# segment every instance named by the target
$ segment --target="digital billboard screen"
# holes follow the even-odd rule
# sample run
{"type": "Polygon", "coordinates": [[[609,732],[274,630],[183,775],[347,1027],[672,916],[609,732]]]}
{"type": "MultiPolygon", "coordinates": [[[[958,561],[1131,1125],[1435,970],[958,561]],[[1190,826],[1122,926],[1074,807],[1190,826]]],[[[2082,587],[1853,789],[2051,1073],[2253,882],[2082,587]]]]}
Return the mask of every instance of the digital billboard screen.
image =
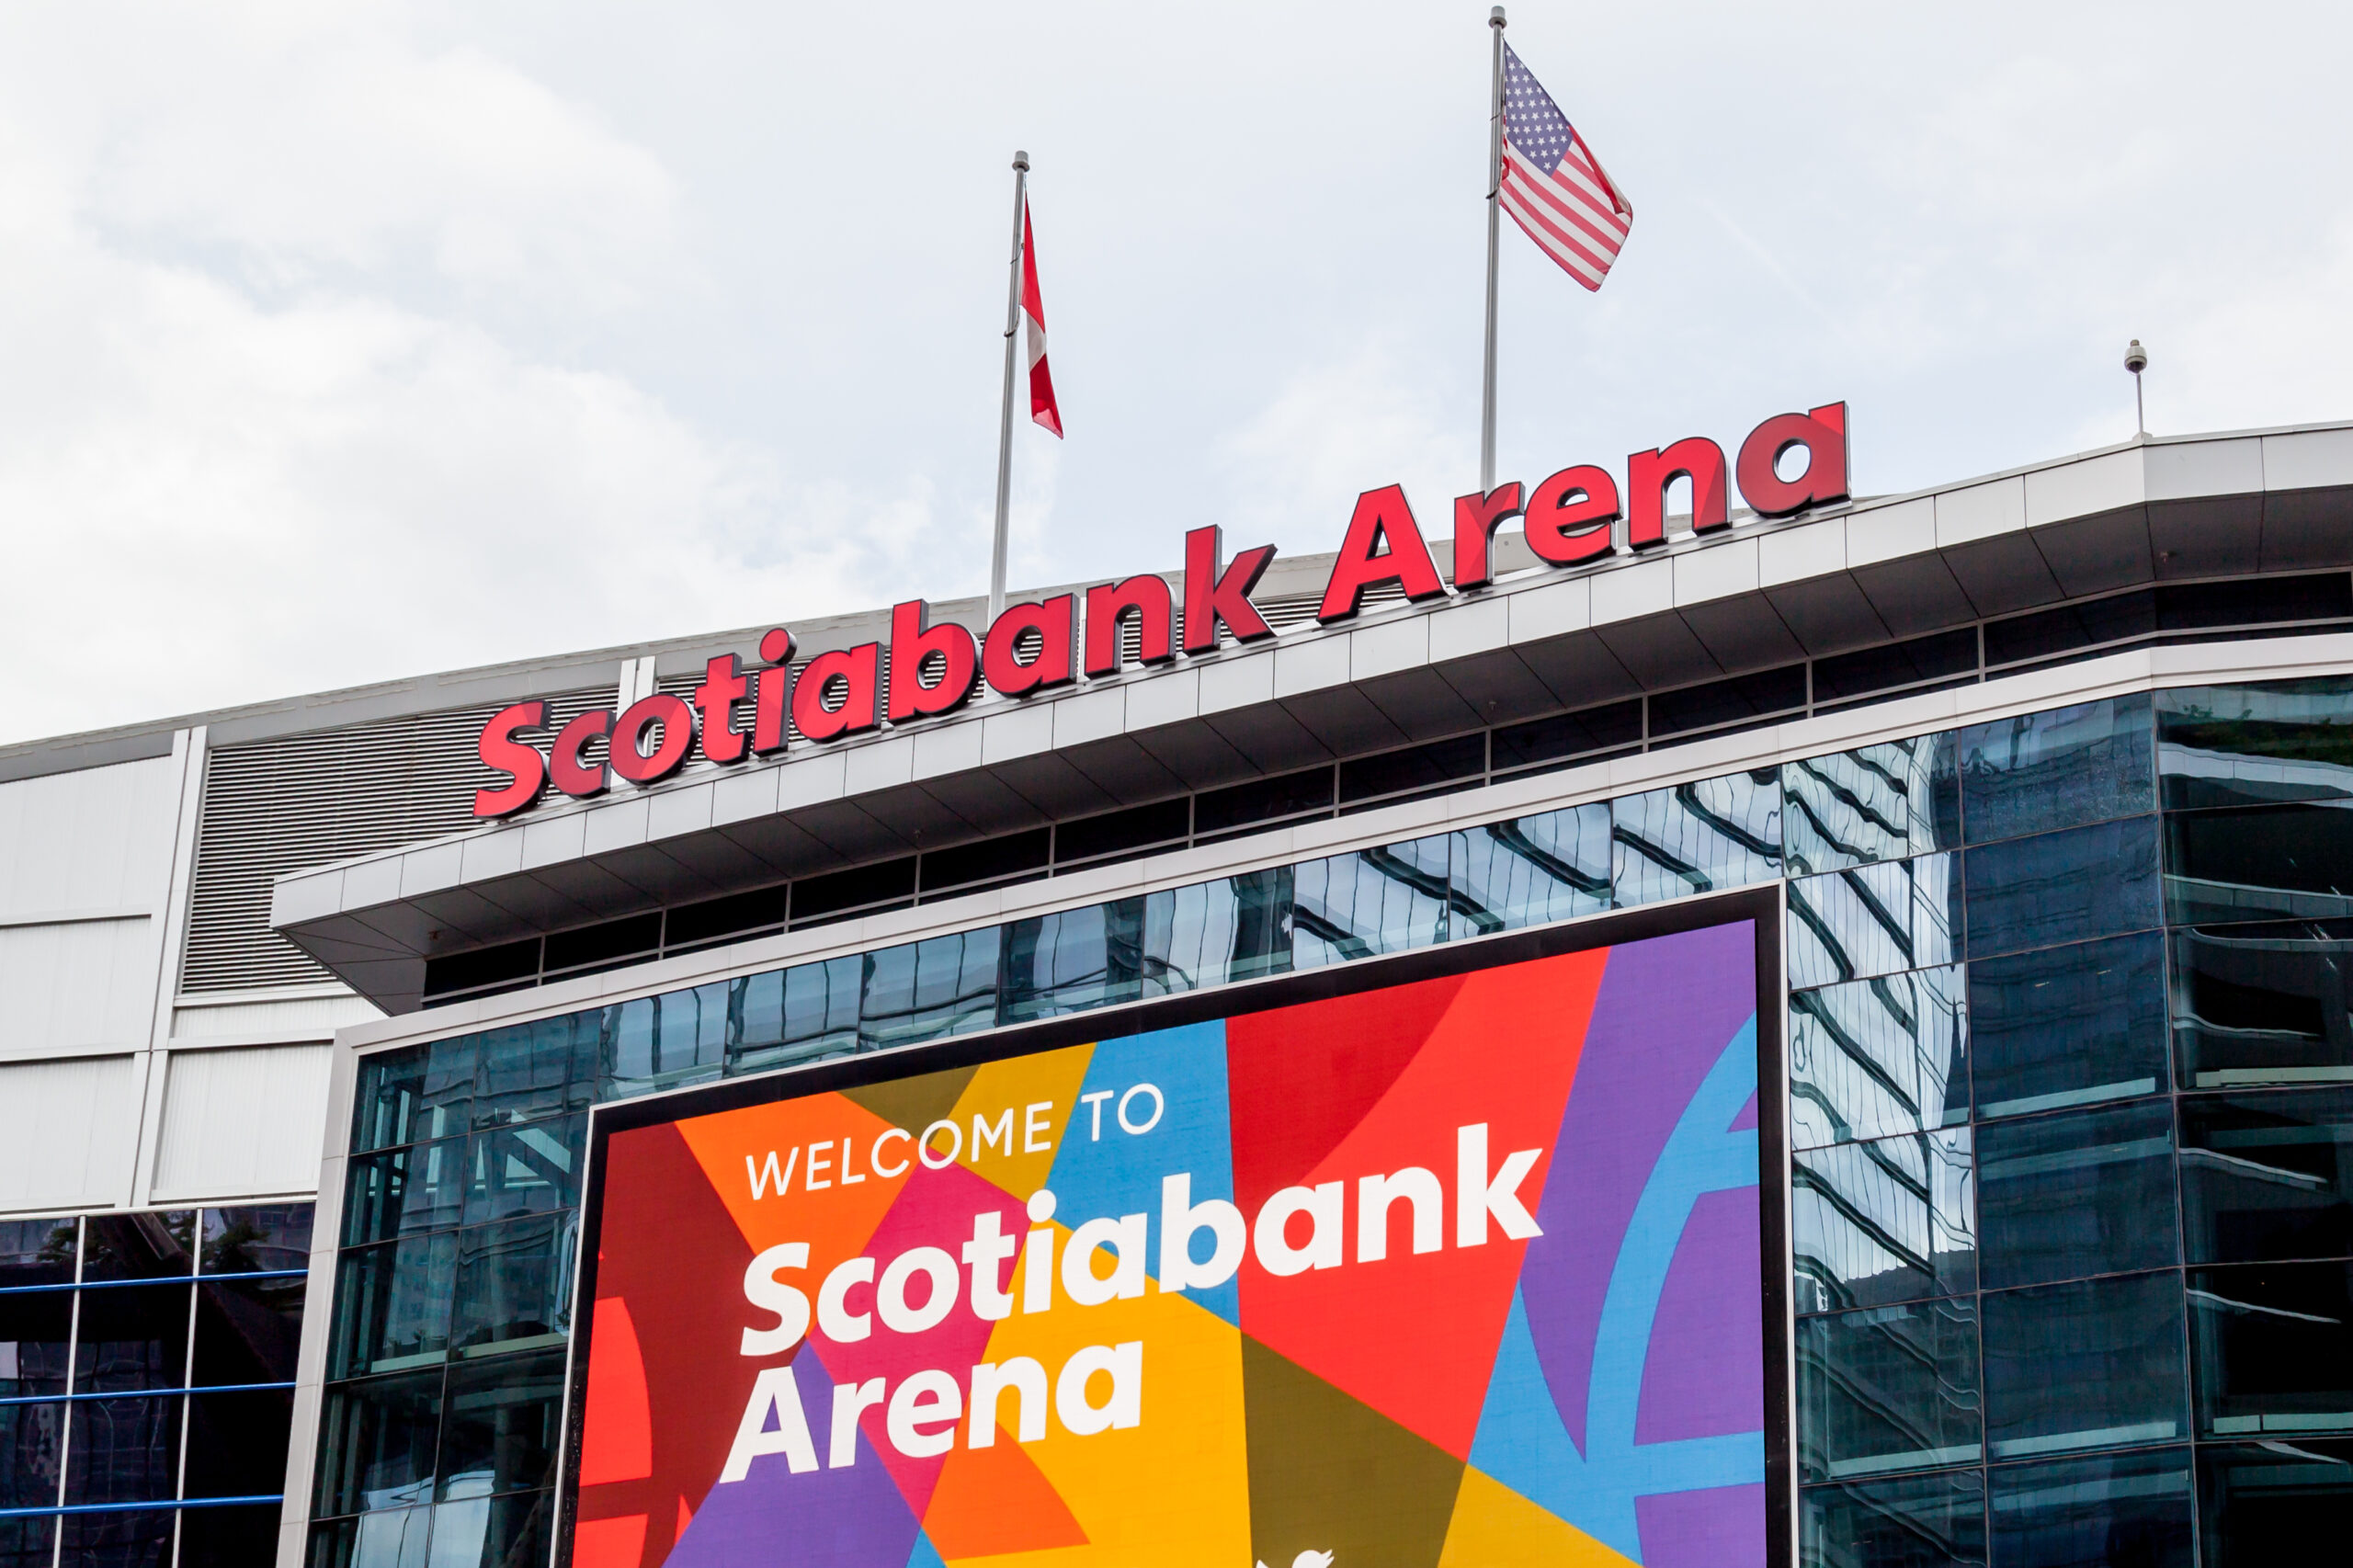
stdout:
{"type": "Polygon", "coordinates": [[[1778,1008],[1765,974],[1770,905],[1751,896],[1678,915],[1629,916],[1381,961],[1027,1028],[890,1058],[858,1059],[599,1111],[581,1289],[594,1299],[575,1362],[567,1542],[574,1568],[912,1568],[965,1562],[1298,1568],[1544,1563],[1724,1568],[1787,1560],[1782,1430],[1778,1008]]]}

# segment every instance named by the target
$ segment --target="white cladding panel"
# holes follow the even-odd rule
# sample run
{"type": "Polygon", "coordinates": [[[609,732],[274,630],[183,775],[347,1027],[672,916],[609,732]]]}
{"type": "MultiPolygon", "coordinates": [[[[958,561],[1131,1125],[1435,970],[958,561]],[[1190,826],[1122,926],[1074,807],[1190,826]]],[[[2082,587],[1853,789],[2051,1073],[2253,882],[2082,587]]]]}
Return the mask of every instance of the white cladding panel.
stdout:
{"type": "Polygon", "coordinates": [[[0,1065],[0,1211],[107,1206],[122,1201],[130,1190],[138,1125],[138,1087],[135,1058],[123,1055],[0,1065]]]}
{"type": "Polygon", "coordinates": [[[141,917],[0,927],[0,1056],[51,1055],[104,1046],[134,1049],[146,1047],[153,1028],[156,982],[151,919],[141,917]]]}
{"type": "Polygon", "coordinates": [[[176,1051],[170,1054],[153,1193],[158,1201],[308,1191],[317,1185],[332,1047],[323,1043],[176,1051]]]}
{"type": "Polygon", "coordinates": [[[56,912],[157,908],[170,878],[178,763],[172,757],[162,757],[0,784],[0,920],[56,912]]]}

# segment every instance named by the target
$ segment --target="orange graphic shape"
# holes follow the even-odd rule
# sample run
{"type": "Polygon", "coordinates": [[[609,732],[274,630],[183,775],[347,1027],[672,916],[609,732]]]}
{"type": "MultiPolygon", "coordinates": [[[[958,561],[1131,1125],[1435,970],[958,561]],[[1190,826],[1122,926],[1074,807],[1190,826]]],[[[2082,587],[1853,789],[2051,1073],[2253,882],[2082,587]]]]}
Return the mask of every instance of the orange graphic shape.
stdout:
{"type": "Polygon", "coordinates": [[[1088,1539],[1062,1499],[1009,1431],[1000,1426],[995,1445],[978,1449],[961,1448],[951,1453],[938,1478],[921,1525],[944,1560],[953,1560],[1086,1545],[1088,1539]]]}
{"type": "Polygon", "coordinates": [[[1011,1196],[1024,1200],[1045,1184],[1063,1131],[1069,1125],[1094,1049],[1090,1043],[979,1066],[949,1115],[962,1135],[961,1164],[1011,1196]],[[1040,1113],[1035,1150],[1027,1113],[1032,1105],[1049,1108],[1040,1113]]]}
{"type": "Polygon", "coordinates": [[[801,1241],[812,1248],[806,1278],[809,1292],[838,1261],[860,1255],[914,1168],[912,1142],[889,1122],[838,1094],[824,1094],[697,1117],[675,1126],[754,1254],[781,1243],[801,1241]],[[813,1145],[822,1187],[810,1188],[813,1145]],[[780,1197],[774,1188],[789,1166],[791,1174],[780,1197]]]}

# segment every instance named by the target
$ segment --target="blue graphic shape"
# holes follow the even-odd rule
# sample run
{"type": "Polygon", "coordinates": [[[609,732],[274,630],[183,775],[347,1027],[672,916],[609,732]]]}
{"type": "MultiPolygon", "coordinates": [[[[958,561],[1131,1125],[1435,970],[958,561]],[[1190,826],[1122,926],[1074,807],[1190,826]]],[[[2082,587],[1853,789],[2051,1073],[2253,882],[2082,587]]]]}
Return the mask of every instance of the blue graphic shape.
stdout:
{"type": "MultiPolygon", "coordinates": [[[[1090,1219],[1142,1212],[1150,1217],[1153,1244],[1146,1268],[1157,1281],[1164,1176],[1190,1174],[1190,1203],[1233,1199],[1224,1022],[1211,1021],[1100,1041],[1097,1045],[1048,1178],[1057,1200],[1056,1221],[1074,1228],[1090,1219]],[[1156,1121],[1152,1094],[1135,1092],[1138,1085],[1152,1085],[1161,1096],[1156,1121]],[[1150,1125],[1142,1134],[1123,1131],[1120,1115],[1124,1099],[1127,1126],[1150,1125]]],[[[1238,1284],[1231,1279],[1216,1287],[1186,1294],[1226,1321],[1239,1324],[1238,1284]]],[[[1194,1233],[1192,1256],[1204,1262],[1211,1239],[1206,1230],[1194,1233]]]]}
{"type": "Polygon", "coordinates": [[[1705,1193],[1758,1186],[1758,1141],[1755,1130],[1727,1131],[1756,1088],[1756,1020],[1752,1017],[1727,1044],[1678,1119],[1640,1197],[1613,1266],[1597,1335],[1586,1419],[1587,1450],[1579,1455],[1545,1381],[1522,1297],[1516,1291],[1470,1460],[1478,1469],[1625,1556],[1642,1560],[1636,1498],[1645,1495],[1760,1483],[1765,1473],[1764,1434],[1759,1431],[1649,1444],[1635,1443],[1636,1424],[1652,1331],[1671,1262],[1693,1207],[1705,1193]]]}
{"type": "Polygon", "coordinates": [[[926,1533],[919,1531],[916,1536],[913,1551],[904,1568],[947,1568],[944,1561],[929,1540],[926,1533]]]}

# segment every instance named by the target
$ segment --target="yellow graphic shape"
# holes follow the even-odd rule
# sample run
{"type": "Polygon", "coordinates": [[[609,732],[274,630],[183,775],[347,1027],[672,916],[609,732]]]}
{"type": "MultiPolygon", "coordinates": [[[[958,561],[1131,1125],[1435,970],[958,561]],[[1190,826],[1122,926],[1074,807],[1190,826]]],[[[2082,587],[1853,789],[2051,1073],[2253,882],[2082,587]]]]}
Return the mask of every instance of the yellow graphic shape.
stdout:
{"type": "MultiPolygon", "coordinates": [[[[998,1555],[985,1560],[995,1568],[1198,1568],[1204,1564],[1248,1564],[1251,1544],[1240,1330],[1181,1294],[1163,1294],[1154,1284],[1142,1297],[1084,1308],[1060,1295],[1047,1313],[1016,1313],[995,1327],[986,1355],[992,1363],[1027,1355],[1041,1363],[1050,1383],[1046,1437],[1023,1448],[1086,1535],[1086,1545],[998,1555]],[[1132,1342],[1143,1346],[1140,1419],[1135,1426],[1081,1437],[1067,1430],[1051,1408],[1053,1384],[1068,1358],[1083,1347],[1132,1342]]],[[[1010,1441],[1018,1404],[1009,1393],[1001,1403],[999,1442],[1010,1441]]],[[[1108,1379],[1099,1374],[1093,1381],[1098,1403],[1108,1396],[1108,1379]]],[[[1067,1242],[1069,1231],[1056,1225],[1058,1243],[1067,1242]]]]}
{"type": "Polygon", "coordinates": [[[1540,1564],[1549,1568],[1639,1568],[1633,1560],[1620,1554],[1472,1467],[1466,1467],[1438,1568],[1512,1568],[1540,1564]]]}
{"type": "MultiPolygon", "coordinates": [[[[1078,1095],[1095,1046],[1085,1044],[986,1064],[977,1068],[947,1119],[956,1123],[961,1137],[961,1165],[1014,1197],[1024,1200],[1044,1184],[1065,1131],[1072,1125],[1078,1095]],[[1051,1106],[1039,1113],[1034,1135],[1028,1114],[1032,1106],[1051,1106]],[[1034,1141],[1042,1146],[1033,1151],[1028,1145],[1034,1141]]],[[[948,1139],[943,1131],[933,1145],[943,1153],[948,1139]]]]}

